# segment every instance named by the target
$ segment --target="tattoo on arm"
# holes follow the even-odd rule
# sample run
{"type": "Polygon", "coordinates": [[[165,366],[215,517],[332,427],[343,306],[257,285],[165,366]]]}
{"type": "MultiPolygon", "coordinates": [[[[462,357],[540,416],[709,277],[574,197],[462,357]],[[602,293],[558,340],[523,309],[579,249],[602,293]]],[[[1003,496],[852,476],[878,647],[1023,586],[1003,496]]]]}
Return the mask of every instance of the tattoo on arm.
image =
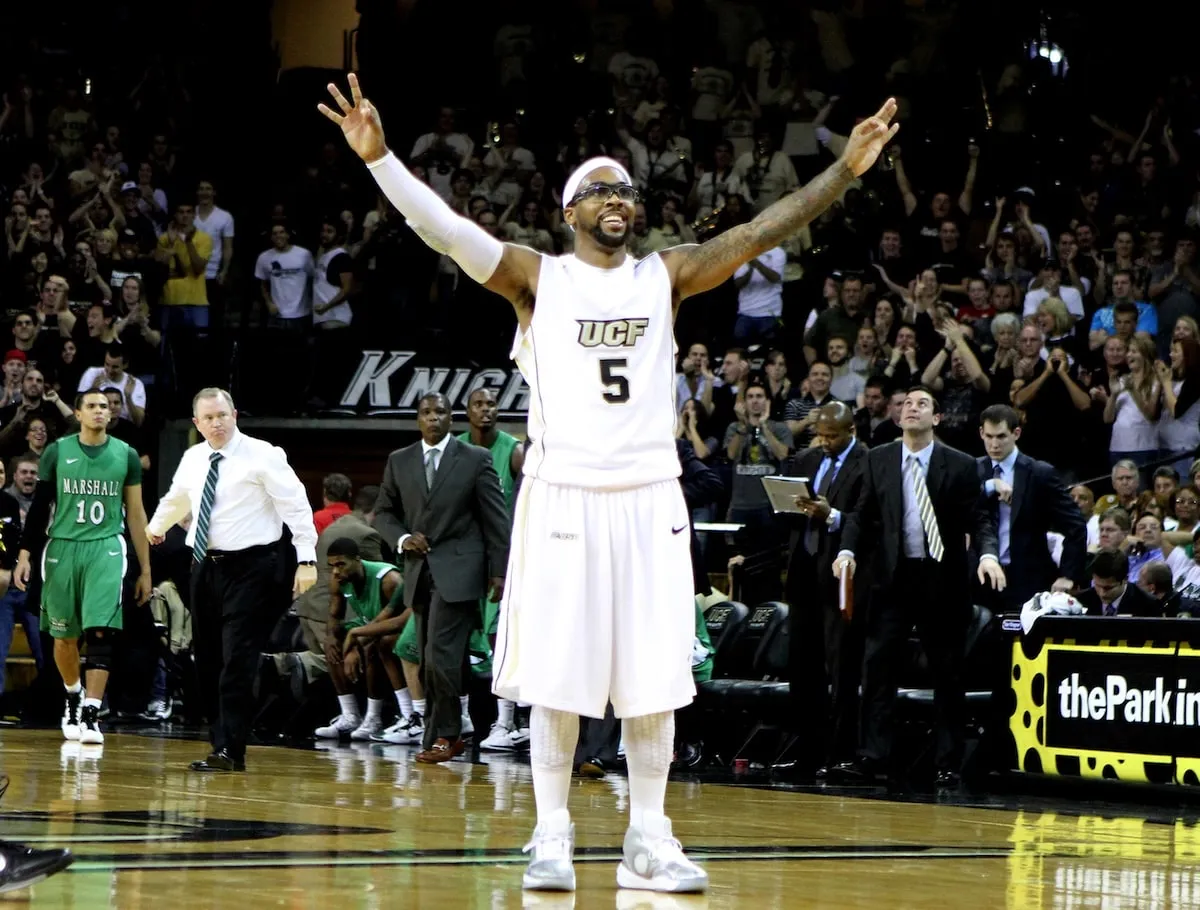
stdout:
{"type": "Polygon", "coordinates": [[[780,245],[828,208],[855,179],[850,169],[840,159],[804,187],[774,203],[748,223],[734,228],[708,242],[689,249],[680,267],[676,288],[680,298],[702,293],[723,283],[739,266],[780,245]]]}

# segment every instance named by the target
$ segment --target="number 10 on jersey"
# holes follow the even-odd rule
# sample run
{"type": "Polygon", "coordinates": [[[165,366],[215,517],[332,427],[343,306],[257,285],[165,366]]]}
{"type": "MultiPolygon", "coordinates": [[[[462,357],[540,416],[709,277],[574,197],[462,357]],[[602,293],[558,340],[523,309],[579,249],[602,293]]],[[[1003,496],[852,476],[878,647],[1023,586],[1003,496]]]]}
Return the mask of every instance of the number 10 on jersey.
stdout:
{"type": "Polygon", "coordinates": [[[90,520],[93,525],[99,525],[104,521],[105,515],[105,510],[104,503],[98,500],[93,500],[89,508],[85,500],[81,499],[77,503],[77,507],[76,524],[83,524],[90,520]]]}
{"type": "Polygon", "coordinates": [[[624,403],[630,399],[630,391],[627,377],[617,372],[627,367],[628,361],[624,358],[615,358],[599,360],[601,382],[605,389],[602,396],[608,403],[624,403]]]}

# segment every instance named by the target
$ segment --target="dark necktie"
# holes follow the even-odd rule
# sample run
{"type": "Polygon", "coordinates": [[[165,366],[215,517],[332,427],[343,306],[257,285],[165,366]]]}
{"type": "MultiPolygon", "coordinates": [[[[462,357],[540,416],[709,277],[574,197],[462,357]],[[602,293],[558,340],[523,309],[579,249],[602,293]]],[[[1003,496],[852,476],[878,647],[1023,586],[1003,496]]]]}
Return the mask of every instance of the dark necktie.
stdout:
{"type": "MultiPolygon", "coordinates": [[[[829,490],[835,475],[836,462],[827,455],[823,463],[825,471],[821,478],[817,491],[817,496],[826,496],[829,490]]],[[[819,547],[819,523],[814,517],[808,517],[808,528],[805,534],[805,549],[811,555],[815,555],[819,547]]]]}
{"type": "Polygon", "coordinates": [[[1114,616],[1118,614],[1118,605],[1114,603],[1112,604],[1103,604],[1103,614],[1106,616],[1114,616]]]}
{"type": "Polygon", "coordinates": [[[438,465],[438,461],[439,449],[432,449],[427,453],[425,467],[425,473],[427,484],[427,490],[432,490],[438,465]]]}
{"type": "Polygon", "coordinates": [[[219,452],[213,452],[210,456],[210,467],[207,474],[202,494],[196,525],[196,533],[193,546],[193,557],[196,562],[202,562],[208,550],[209,527],[219,471],[219,464],[224,456],[219,452]]]}
{"type": "Polygon", "coordinates": [[[1001,463],[995,463],[993,470],[993,478],[999,480],[1003,479],[1003,469],[1001,463]]]}

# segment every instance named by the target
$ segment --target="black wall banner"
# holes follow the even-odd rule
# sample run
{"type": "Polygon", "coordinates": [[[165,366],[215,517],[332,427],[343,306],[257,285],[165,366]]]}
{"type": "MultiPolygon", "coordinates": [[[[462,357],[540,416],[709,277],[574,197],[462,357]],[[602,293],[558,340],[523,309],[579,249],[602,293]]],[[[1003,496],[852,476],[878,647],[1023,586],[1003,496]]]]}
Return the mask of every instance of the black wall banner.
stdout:
{"type": "Polygon", "coordinates": [[[1155,755],[1185,755],[1200,758],[1200,661],[1181,661],[1152,654],[1110,653],[1103,651],[1077,651],[1055,648],[1047,654],[1048,710],[1046,728],[1047,747],[1085,749],[1103,741],[1112,750],[1155,755]]]}
{"type": "Polygon", "coordinates": [[[365,416],[415,416],[419,399],[428,392],[440,392],[446,395],[453,411],[465,411],[469,395],[479,387],[495,388],[498,398],[499,418],[509,420],[525,420],[528,411],[530,390],[516,366],[510,362],[504,367],[452,367],[432,362],[415,351],[364,350],[337,403],[340,408],[353,410],[365,416]]]}
{"type": "Polygon", "coordinates": [[[1023,771],[1139,782],[1200,784],[1200,653],[1185,643],[1164,641],[1134,643],[1118,641],[1084,645],[1070,639],[1034,641],[1013,640],[1010,683],[1014,697],[1009,725],[1015,743],[1018,768],[1023,771]]]}

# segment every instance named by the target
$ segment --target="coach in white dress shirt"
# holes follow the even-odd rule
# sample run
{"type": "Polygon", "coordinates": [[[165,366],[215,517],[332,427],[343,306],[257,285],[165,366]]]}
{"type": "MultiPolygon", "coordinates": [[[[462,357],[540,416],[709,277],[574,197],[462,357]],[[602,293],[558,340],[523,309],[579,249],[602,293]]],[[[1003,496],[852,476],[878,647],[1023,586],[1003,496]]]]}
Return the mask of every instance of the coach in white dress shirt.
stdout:
{"type": "Polygon", "coordinates": [[[289,525],[298,562],[292,593],[299,595],[316,583],[315,550],[317,536],[306,490],[280,448],[238,432],[232,397],[224,390],[209,387],[198,392],[193,401],[193,422],[206,441],[186,450],[169,488],[146,529],[152,544],[160,544],[169,529],[190,513],[193,517],[186,542],[193,548],[191,603],[198,670],[211,728],[212,754],[190,765],[196,771],[244,771],[245,749],[254,713],[253,684],[262,650],[279,616],[271,604],[277,597],[282,524],[289,525]]]}

